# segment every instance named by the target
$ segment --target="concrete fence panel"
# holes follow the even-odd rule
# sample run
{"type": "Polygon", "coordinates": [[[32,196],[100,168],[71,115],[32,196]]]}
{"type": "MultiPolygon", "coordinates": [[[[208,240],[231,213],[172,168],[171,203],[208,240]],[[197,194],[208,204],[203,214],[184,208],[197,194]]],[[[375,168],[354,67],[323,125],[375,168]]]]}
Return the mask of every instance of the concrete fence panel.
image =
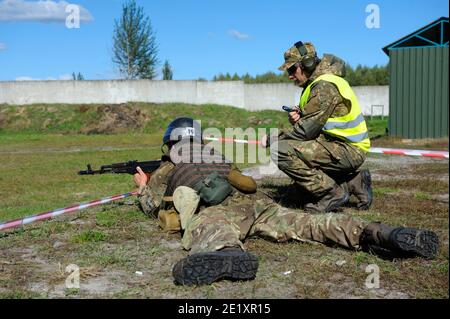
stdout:
{"type": "Polygon", "coordinates": [[[244,85],[245,85],[243,81],[221,81],[215,82],[201,81],[197,81],[197,97],[194,104],[215,104],[235,106],[235,107],[244,108],[245,106],[244,85]]]}
{"type": "MultiPolygon", "coordinates": [[[[39,103],[54,104],[58,103],[71,104],[100,104],[104,103],[113,104],[132,102],[168,103],[175,102],[193,104],[216,104],[233,106],[247,109],[252,111],[268,109],[281,110],[282,105],[293,105],[298,104],[301,92],[300,88],[288,83],[260,84],[246,84],[242,81],[220,81],[216,82],[204,81],[161,81],[139,80],[103,80],[93,81],[0,81],[0,103],[23,105],[39,103]]],[[[364,115],[389,115],[389,86],[361,86],[354,89],[362,108],[364,115]]]]}
{"type": "Polygon", "coordinates": [[[290,106],[298,104],[300,95],[302,91],[302,89],[291,84],[287,83],[276,83],[272,84],[245,84],[245,105],[248,110],[257,110],[270,109],[281,110],[281,105],[288,105],[290,106]]]}

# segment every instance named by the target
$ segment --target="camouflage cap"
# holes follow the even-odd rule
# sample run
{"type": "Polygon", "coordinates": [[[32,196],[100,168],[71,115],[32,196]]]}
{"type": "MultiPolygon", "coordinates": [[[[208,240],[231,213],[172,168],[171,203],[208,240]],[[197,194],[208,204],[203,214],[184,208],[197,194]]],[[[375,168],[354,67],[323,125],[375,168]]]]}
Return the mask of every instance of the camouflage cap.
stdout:
{"type": "Polygon", "coordinates": [[[304,45],[307,51],[307,55],[302,56],[301,54],[295,45],[288,49],[284,54],[285,63],[279,67],[279,70],[284,71],[286,70],[296,63],[302,61],[302,59],[306,56],[310,56],[312,57],[316,55],[316,51],[312,43],[308,42],[305,42],[304,45]]]}

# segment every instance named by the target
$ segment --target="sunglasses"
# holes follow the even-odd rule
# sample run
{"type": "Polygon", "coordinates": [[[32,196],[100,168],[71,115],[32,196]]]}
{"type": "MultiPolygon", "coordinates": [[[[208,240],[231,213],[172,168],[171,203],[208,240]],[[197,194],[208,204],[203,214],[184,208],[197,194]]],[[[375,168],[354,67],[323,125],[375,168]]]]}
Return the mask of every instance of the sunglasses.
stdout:
{"type": "Polygon", "coordinates": [[[298,67],[296,63],[295,64],[288,68],[287,71],[290,76],[294,74],[296,71],[298,67]]]}

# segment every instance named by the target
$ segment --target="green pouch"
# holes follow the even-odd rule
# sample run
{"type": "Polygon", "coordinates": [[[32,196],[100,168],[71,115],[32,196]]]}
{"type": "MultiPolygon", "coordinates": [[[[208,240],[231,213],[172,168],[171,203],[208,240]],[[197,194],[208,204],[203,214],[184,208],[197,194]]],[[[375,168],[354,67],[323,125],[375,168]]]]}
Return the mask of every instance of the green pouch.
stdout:
{"type": "Polygon", "coordinates": [[[220,204],[223,201],[230,195],[233,189],[232,188],[228,181],[221,177],[217,172],[213,172],[201,181],[196,184],[194,188],[198,193],[202,201],[206,204],[212,206],[220,204]]]}

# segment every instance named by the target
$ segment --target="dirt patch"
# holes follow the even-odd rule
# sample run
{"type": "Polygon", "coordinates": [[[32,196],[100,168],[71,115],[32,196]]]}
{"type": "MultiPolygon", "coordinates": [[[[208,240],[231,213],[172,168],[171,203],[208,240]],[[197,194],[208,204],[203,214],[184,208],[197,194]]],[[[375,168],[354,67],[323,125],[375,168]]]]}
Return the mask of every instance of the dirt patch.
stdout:
{"type": "Polygon", "coordinates": [[[86,134],[115,134],[138,130],[142,129],[148,119],[148,116],[141,112],[139,108],[124,104],[118,105],[104,105],[98,106],[96,111],[98,115],[99,120],[81,129],[81,133],[86,134]]]}

